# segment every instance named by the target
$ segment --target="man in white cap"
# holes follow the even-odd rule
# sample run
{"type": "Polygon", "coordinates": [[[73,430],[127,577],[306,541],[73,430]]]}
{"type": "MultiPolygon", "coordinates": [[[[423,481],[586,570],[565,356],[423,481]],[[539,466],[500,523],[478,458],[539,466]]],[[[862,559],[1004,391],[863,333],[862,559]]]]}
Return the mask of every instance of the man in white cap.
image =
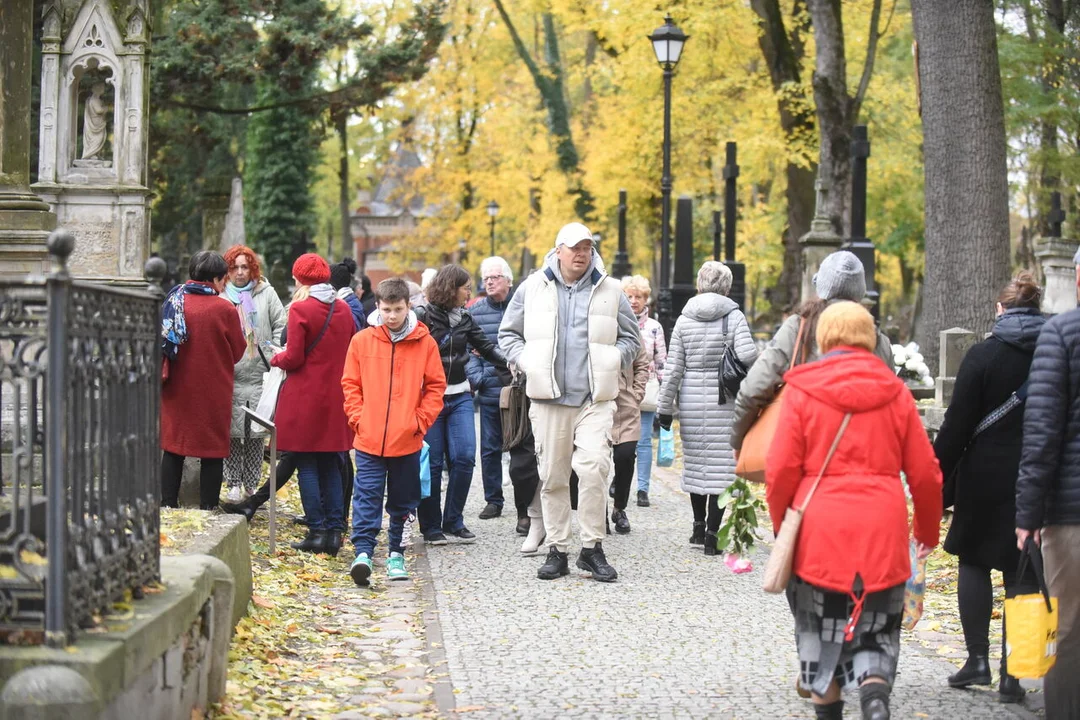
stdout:
{"type": "Polygon", "coordinates": [[[630,366],[642,345],[637,320],[618,282],[607,275],[592,243],[592,232],[581,223],[569,223],[558,232],[554,249],[547,254],[543,269],[529,277],[512,297],[499,330],[499,344],[509,362],[526,374],[526,393],[532,401],[529,413],[535,438],[541,485],[541,502],[549,554],[537,577],[551,580],[569,574],[568,552],[571,535],[570,474],[575,471],[579,479],[578,517],[581,530],[582,549],[576,564],[599,581],[612,582],[618,574],[606,560],[601,542],[605,534],[606,488],[612,458],[611,431],[621,369],[630,366]]]}

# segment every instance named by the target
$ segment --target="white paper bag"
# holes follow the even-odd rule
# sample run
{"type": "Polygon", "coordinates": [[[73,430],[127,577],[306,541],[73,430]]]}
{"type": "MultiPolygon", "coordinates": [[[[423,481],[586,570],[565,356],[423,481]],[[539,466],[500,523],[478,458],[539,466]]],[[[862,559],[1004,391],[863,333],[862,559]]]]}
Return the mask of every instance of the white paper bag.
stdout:
{"type": "Polygon", "coordinates": [[[285,371],[277,367],[272,367],[269,372],[263,373],[263,385],[259,401],[255,409],[255,413],[268,420],[273,420],[279,395],[286,377],[285,371]]]}
{"type": "Polygon", "coordinates": [[[657,408],[658,398],[660,387],[659,381],[655,378],[650,378],[646,384],[644,397],[640,405],[641,412],[654,412],[657,408]]]}

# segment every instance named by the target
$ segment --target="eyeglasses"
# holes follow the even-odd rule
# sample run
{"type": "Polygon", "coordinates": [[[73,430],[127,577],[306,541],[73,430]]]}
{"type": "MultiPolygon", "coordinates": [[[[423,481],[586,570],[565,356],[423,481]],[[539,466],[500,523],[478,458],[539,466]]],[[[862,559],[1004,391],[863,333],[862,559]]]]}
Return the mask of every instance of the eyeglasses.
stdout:
{"type": "Polygon", "coordinates": [[[495,275],[493,276],[484,277],[482,280],[483,283],[495,282],[495,281],[506,278],[502,275],[495,275]]]}

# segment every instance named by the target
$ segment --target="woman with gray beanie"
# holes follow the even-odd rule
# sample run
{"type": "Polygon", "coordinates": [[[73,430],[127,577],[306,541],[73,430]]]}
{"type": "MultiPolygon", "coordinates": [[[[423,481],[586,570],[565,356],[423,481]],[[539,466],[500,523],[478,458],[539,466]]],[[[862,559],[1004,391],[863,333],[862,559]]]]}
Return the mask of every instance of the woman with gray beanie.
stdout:
{"type": "MultiPolygon", "coordinates": [[[[737,453],[740,449],[745,436],[760,414],[774,399],[784,373],[792,366],[816,360],[819,354],[815,338],[817,320],[823,310],[836,301],[860,302],[866,294],[865,272],[861,261],[850,251],[838,251],[827,256],[822,262],[813,280],[818,299],[807,301],[785,321],[749,371],[736,398],[730,444],[737,453]],[[803,339],[792,363],[801,329],[803,339]]],[[[892,353],[890,340],[879,331],[877,346],[874,353],[892,369],[892,353]]]]}

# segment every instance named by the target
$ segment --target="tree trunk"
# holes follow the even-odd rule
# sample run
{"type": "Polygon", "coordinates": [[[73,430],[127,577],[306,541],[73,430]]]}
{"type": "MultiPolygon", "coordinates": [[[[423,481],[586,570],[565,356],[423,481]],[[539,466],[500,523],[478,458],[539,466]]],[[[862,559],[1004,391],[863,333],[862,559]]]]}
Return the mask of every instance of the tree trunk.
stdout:
{"type": "MultiPolygon", "coordinates": [[[[784,249],[783,266],[776,285],[768,293],[775,315],[797,302],[801,293],[802,256],[799,238],[809,231],[814,212],[816,164],[799,162],[798,138],[813,135],[814,121],[808,98],[801,92],[800,66],[804,53],[802,36],[809,29],[795,20],[789,35],[778,0],[751,0],[751,7],[758,16],[760,29],[759,44],[768,67],[777,102],[782,130],[791,156],[786,169],[787,186],[785,192],[787,207],[787,225],[783,238],[784,249]]],[[[793,11],[794,18],[802,14],[802,0],[796,0],[793,11]]]]}
{"type": "Polygon", "coordinates": [[[917,337],[929,365],[936,369],[939,331],[958,326],[980,333],[990,330],[996,296],[1009,276],[1009,216],[1005,126],[993,4],[978,0],[912,0],[912,11],[918,54],[924,141],[923,145],[925,185],[925,274],[922,315],[917,337]]]}
{"type": "Polygon", "coordinates": [[[334,120],[340,146],[339,159],[339,208],[341,227],[341,247],[342,259],[355,256],[355,246],[351,232],[348,139],[347,127],[348,117],[348,112],[343,109],[335,115],[334,120]]]}
{"type": "MultiPolygon", "coordinates": [[[[1054,116],[1042,113],[1039,122],[1040,152],[1041,163],[1036,224],[1038,235],[1049,236],[1050,224],[1048,219],[1050,204],[1050,193],[1061,188],[1061,159],[1059,155],[1058,140],[1059,127],[1054,116]]],[[[1067,17],[1063,0],[1047,0],[1043,5],[1046,15],[1046,27],[1044,43],[1060,51],[1064,43],[1067,17]]],[[[1046,104],[1055,104],[1063,102],[1059,89],[1064,78],[1066,55],[1062,52],[1044,69],[1041,82],[1046,104]]]]}
{"type": "Polygon", "coordinates": [[[852,105],[847,88],[847,68],[841,6],[840,0],[808,0],[816,46],[815,70],[812,79],[820,141],[820,170],[829,189],[826,198],[826,212],[832,221],[835,231],[843,238],[850,237],[850,197],[851,163],[850,151],[853,120],[851,113],[852,105]]]}

